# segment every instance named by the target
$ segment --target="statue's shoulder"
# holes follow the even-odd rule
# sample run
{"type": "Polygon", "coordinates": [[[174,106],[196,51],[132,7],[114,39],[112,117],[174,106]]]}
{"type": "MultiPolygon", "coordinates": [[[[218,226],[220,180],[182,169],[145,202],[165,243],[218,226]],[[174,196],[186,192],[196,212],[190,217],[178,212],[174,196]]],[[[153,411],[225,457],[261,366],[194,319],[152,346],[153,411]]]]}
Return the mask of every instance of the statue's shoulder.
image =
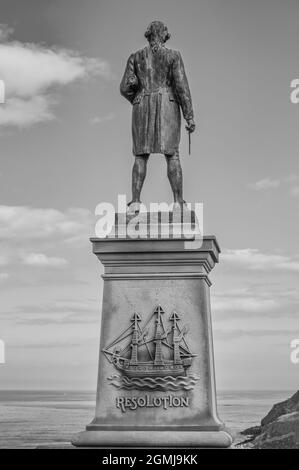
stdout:
{"type": "Polygon", "coordinates": [[[173,57],[174,58],[179,58],[181,54],[180,53],[178,50],[172,49],[168,49],[173,57]]]}
{"type": "Polygon", "coordinates": [[[131,54],[135,57],[134,58],[138,60],[141,57],[145,55],[146,55],[147,49],[148,49],[146,45],[145,47],[142,48],[137,50],[138,51],[133,52],[133,54],[131,54]]]}
{"type": "Polygon", "coordinates": [[[175,61],[179,60],[180,56],[180,52],[179,51],[174,49],[166,48],[167,54],[169,58],[171,61],[175,61]]]}
{"type": "MultiPolygon", "coordinates": [[[[150,49],[148,45],[132,53],[130,57],[135,61],[138,62],[143,58],[147,57],[149,53],[150,49]]],[[[170,60],[174,61],[179,59],[180,57],[180,52],[177,50],[172,49],[164,47],[164,55],[166,52],[166,54],[170,60]]]]}

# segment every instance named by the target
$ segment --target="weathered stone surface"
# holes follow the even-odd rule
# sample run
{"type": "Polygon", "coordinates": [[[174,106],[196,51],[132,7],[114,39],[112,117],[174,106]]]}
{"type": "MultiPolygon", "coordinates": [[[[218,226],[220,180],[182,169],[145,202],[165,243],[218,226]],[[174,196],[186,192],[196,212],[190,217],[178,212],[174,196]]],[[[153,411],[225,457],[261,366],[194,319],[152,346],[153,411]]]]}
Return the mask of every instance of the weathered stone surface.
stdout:
{"type": "Polygon", "coordinates": [[[214,236],[206,236],[199,248],[196,243],[193,249],[186,248],[186,240],[176,239],[92,239],[94,253],[105,267],[100,349],[97,401],[94,421],[87,426],[86,431],[74,438],[73,445],[80,446],[195,446],[229,447],[233,440],[217,416],[214,369],[208,274],[218,260],[219,248],[214,236]],[[183,344],[183,349],[179,353],[176,344],[183,344]],[[125,345],[118,346],[124,334],[125,345]],[[185,371],[181,367],[183,362],[186,366],[185,371]],[[150,345],[150,352],[145,349],[150,345]],[[154,323],[150,322],[154,315],[154,323]]]}
{"type": "Polygon", "coordinates": [[[74,446],[80,447],[84,446],[89,448],[102,446],[103,447],[154,447],[173,448],[178,447],[189,448],[196,447],[194,448],[202,447],[206,448],[213,447],[226,448],[231,446],[232,440],[231,434],[224,430],[214,431],[182,431],[173,429],[172,431],[137,431],[127,431],[123,430],[115,431],[106,430],[98,431],[86,431],[78,434],[72,441],[74,446]]]}

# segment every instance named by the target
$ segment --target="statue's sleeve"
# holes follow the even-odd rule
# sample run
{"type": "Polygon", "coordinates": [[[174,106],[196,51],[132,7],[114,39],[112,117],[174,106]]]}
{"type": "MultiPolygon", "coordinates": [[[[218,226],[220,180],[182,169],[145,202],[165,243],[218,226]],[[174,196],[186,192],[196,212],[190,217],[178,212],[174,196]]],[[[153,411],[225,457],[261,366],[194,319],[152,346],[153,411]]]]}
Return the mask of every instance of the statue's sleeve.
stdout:
{"type": "Polygon", "coordinates": [[[120,91],[121,95],[125,97],[128,101],[132,102],[136,94],[136,86],[131,86],[133,85],[129,83],[129,78],[135,77],[136,78],[135,74],[134,59],[134,54],[131,54],[127,62],[126,68],[120,85],[120,91]]]}
{"type": "Polygon", "coordinates": [[[186,75],[183,61],[180,52],[177,51],[176,54],[173,65],[174,90],[179,100],[185,120],[192,119],[194,118],[192,103],[191,95],[186,75]]]}

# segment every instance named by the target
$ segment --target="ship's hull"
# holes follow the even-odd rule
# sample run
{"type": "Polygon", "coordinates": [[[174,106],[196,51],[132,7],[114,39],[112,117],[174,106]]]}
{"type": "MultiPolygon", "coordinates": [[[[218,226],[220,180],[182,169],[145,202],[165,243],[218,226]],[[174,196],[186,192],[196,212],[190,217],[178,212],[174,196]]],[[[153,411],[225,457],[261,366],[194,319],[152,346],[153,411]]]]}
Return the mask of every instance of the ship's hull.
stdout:
{"type": "Polygon", "coordinates": [[[119,369],[127,376],[131,378],[156,377],[164,377],[169,376],[174,377],[181,376],[185,375],[185,367],[181,364],[167,364],[159,365],[151,363],[146,363],[140,364],[140,363],[136,365],[132,364],[124,365],[118,364],[117,367],[119,369]]]}

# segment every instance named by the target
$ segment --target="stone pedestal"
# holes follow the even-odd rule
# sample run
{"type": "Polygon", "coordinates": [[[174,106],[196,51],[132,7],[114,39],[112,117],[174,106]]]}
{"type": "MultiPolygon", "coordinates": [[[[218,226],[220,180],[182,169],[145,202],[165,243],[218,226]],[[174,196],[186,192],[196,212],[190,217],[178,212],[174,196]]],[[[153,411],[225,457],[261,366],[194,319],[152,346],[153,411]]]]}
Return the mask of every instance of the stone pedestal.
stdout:
{"type": "Polygon", "coordinates": [[[93,251],[105,268],[100,347],[96,411],[94,420],[72,440],[74,446],[119,447],[125,446],[138,447],[230,447],[232,439],[217,415],[214,370],[210,300],[210,282],[208,274],[217,262],[220,249],[214,236],[205,236],[201,246],[193,249],[188,240],[188,249],[184,239],[117,239],[92,239],[93,251]]]}

